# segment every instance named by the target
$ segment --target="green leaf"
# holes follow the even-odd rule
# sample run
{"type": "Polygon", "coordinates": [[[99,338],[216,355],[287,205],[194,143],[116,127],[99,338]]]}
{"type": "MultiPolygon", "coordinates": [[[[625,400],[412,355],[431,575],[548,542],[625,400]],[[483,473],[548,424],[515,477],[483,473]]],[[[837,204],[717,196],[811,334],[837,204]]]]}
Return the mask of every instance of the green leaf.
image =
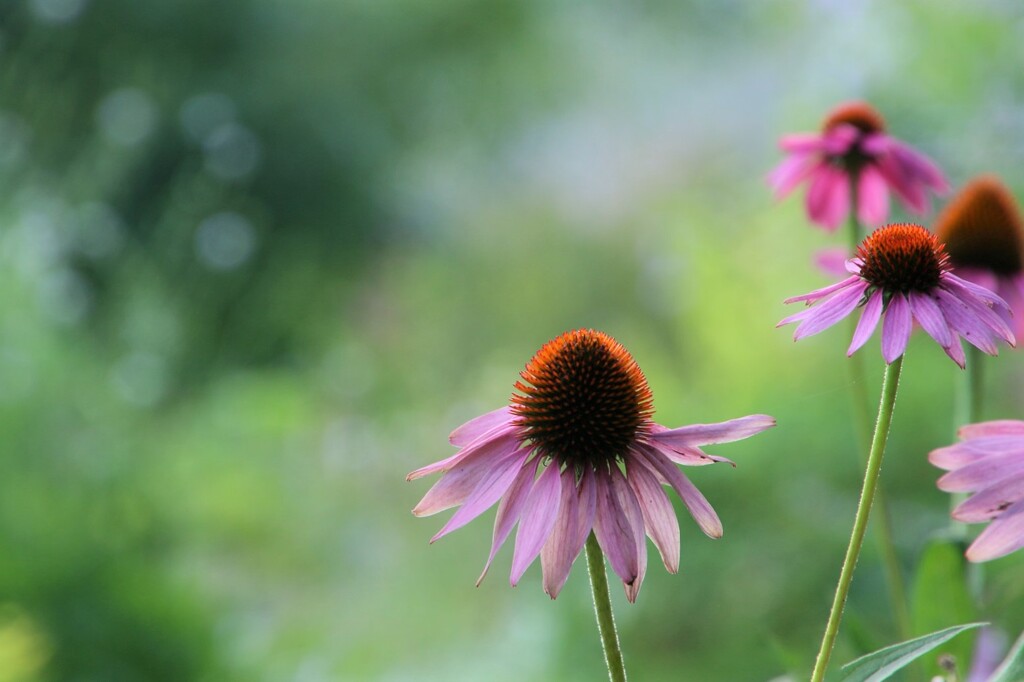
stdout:
{"type": "Polygon", "coordinates": [[[1024,679],[1024,632],[1022,632],[1009,653],[1002,663],[988,680],[988,682],[1017,682],[1024,679]]]}
{"type": "MultiPolygon", "coordinates": [[[[939,540],[929,543],[922,555],[915,575],[911,593],[911,619],[914,633],[935,632],[955,624],[975,621],[978,617],[968,586],[966,562],[961,544],[945,540],[939,540]]],[[[976,638],[973,634],[959,639],[946,647],[946,653],[952,655],[962,676],[966,675],[976,638]]],[[[941,674],[934,657],[926,665],[928,676],[941,674]]]]}
{"type": "Polygon", "coordinates": [[[882,682],[914,660],[964,631],[983,626],[987,623],[972,623],[952,627],[904,642],[889,646],[859,658],[843,667],[841,682],[882,682]]]}

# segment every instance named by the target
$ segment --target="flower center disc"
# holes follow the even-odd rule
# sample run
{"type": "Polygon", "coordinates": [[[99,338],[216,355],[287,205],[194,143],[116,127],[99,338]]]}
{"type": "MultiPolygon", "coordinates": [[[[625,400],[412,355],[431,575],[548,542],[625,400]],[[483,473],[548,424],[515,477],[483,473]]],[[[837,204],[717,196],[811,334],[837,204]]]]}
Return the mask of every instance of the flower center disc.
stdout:
{"type": "Polygon", "coordinates": [[[983,176],[968,184],[943,213],[937,224],[936,233],[945,244],[952,263],[958,267],[970,267],[986,269],[1001,275],[1016,274],[1022,270],[1022,252],[1024,248],[1024,230],[1015,200],[1003,184],[993,177],[983,176]]]}
{"type": "Polygon", "coordinates": [[[568,332],[545,344],[528,363],[515,387],[521,394],[512,394],[512,411],[540,454],[554,458],[564,465],[575,467],[609,465],[625,454],[630,444],[647,431],[653,411],[652,395],[644,375],[628,351],[610,336],[593,330],[577,330],[568,332]]]}
{"type": "Polygon", "coordinates": [[[863,261],[859,275],[871,284],[887,292],[932,291],[940,282],[941,275],[949,269],[948,258],[943,246],[935,236],[922,226],[914,224],[892,224],[878,229],[864,240],[857,250],[857,256],[863,261]]]}
{"type": "Polygon", "coordinates": [[[839,106],[832,110],[826,118],[822,126],[823,130],[827,132],[842,124],[852,125],[864,134],[870,133],[883,132],[885,127],[884,119],[878,111],[864,102],[851,102],[839,106]]]}

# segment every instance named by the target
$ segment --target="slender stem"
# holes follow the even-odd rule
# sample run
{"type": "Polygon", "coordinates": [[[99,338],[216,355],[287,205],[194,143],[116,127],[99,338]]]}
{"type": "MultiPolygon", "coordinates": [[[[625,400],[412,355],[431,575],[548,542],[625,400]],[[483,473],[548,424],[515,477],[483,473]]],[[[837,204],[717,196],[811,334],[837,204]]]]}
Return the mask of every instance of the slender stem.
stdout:
{"type": "Polygon", "coordinates": [[[613,616],[603,554],[595,535],[591,533],[586,542],[586,553],[596,617],[607,667],[611,682],[626,682],[626,674],[613,616]]]}
{"type": "MultiPolygon", "coordinates": [[[[892,529],[891,517],[883,490],[880,486],[876,492],[874,505],[877,510],[873,527],[877,546],[882,562],[897,630],[902,641],[910,640],[913,635],[906,591],[892,529]]],[[[858,441],[858,452],[866,453],[869,449],[871,436],[869,405],[862,355],[854,353],[849,359],[852,407],[858,441]]],[[[858,190],[858,177],[856,173],[851,173],[849,188],[851,207],[848,220],[849,234],[852,247],[851,254],[855,254],[861,238],[857,212],[858,190]]],[[[851,333],[856,325],[855,320],[851,317],[851,333]]],[[[866,464],[866,459],[862,459],[862,463],[866,464]]]]}
{"type": "MultiPolygon", "coordinates": [[[[963,374],[963,380],[958,387],[954,409],[954,432],[963,426],[978,421],[981,410],[982,389],[983,381],[982,375],[981,352],[973,346],[969,346],[966,364],[963,374]]],[[[949,528],[950,534],[953,539],[960,542],[966,543],[969,535],[967,524],[954,520],[951,516],[949,528]]],[[[951,512],[968,497],[967,493],[955,493],[950,496],[950,508],[951,512]]]]}
{"type": "Polygon", "coordinates": [[[822,682],[838,632],[839,626],[859,553],[862,546],[871,507],[877,486],[897,392],[898,383],[903,360],[902,356],[886,367],[877,421],[869,455],[862,489],[850,541],[843,563],[826,629],[811,678],[811,682],[822,682]]]}

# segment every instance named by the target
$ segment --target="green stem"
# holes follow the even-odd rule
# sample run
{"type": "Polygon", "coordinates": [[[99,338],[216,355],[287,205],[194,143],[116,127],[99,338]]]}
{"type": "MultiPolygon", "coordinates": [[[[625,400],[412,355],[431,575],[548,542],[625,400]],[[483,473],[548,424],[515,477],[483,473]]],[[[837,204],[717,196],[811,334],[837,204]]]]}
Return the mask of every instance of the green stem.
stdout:
{"type": "Polygon", "coordinates": [[[602,642],[603,651],[611,682],[626,682],[626,675],[622,655],[613,617],[603,553],[595,536],[592,532],[586,542],[586,554],[597,622],[602,642]]]}
{"type": "MultiPolygon", "coordinates": [[[[973,346],[969,346],[962,381],[958,387],[954,409],[954,432],[963,426],[978,421],[981,410],[982,391],[983,379],[982,375],[981,352],[973,346]]],[[[954,520],[950,518],[950,535],[956,541],[966,543],[969,535],[967,524],[954,520]]],[[[967,493],[953,493],[950,498],[950,508],[951,512],[968,497],[967,493]]]]}
{"type": "Polygon", "coordinates": [[[822,682],[838,632],[839,626],[859,553],[862,546],[870,511],[879,479],[881,465],[892,417],[903,359],[903,355],[887,366],[884,377],[877,421],[866,468],[864,481],[849,545],[844,560],[825,632],[810,682],[822,682]]]}
{"type": "MultiPolygon", "coordinates": [[[[902,642],[911,639],[913,635],[906,591],[892,529],[891,517],[883,490],[880,486],[875,495],[875,506],[877,510],[875,515],[874,532],[878,550],[881,558],[898,633],[902,642]]],[[[867,389],[863,365],[862,354],[855,354],[849,358],[852,404],[858,441],[858,452],[868,452],[871,436],[871,428],[867,389]]],[[[851,254],[855,254],[860,241],[860,226],[857,214],[857,175],[851,174],[849,187],[851,206],[848,223],[852,249],[851,254]]],[[[857,324],[851,317],[851,333],[857,324]]],[[[866,465],[866,459],[861,462],[866,465]]]]}

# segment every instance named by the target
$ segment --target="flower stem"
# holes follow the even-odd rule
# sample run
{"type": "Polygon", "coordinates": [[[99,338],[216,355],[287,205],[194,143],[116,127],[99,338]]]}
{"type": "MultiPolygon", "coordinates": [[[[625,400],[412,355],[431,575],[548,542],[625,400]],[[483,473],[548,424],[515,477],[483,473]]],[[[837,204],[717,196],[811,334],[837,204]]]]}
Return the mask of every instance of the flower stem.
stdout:
{"type": "MultiPolygon", "coordinates": [[[[883,490],[880,486],[875,495],[874,505],[877,509],[875,516],[874,533],[883,566],[897,630],[902,641],[910,640],[913,635],[906,591],[893,535],[891,517],[883,490]]],[[[854,353],[849,359],[852,404],[859,451],[867,452],[870,444],[871,428],[867,390],[862,355],[854,353]]],[[[851,174],[849,187],[851,206],[848,223],[852,249],[851,254],[855,254],[860,241],[860,226],[857,214],[857,191],[858,179],[856,174],[851,174]]],[[[851,331],[857,326],[851,318],[851,331]]],[[[861,462],[866,465],[866,459],[861,462]]]]}
{"type": "Polygon", "coordinates": [[[859,553],[862,546],[872,503],[878,483],[882,460],[891,422],[903,360],[902,356],[887,366],[882,385],[882,392],[874,435],[872,439],[860,500],[858,504],[852,534],[842,567],[826,629],[811,678],[811,682],[822,682],[838,632],[839,626],[859,553]]]}
{"type": "Polygon", "coordinates": [[[595,535],[591,533],[586,542],[586,554],[597,622],[602,642],[602,646],[611,682],[626,682],[626,675],[622,655],[611,607],[610,596],[606,574],[604,556],[595,535]]]}

